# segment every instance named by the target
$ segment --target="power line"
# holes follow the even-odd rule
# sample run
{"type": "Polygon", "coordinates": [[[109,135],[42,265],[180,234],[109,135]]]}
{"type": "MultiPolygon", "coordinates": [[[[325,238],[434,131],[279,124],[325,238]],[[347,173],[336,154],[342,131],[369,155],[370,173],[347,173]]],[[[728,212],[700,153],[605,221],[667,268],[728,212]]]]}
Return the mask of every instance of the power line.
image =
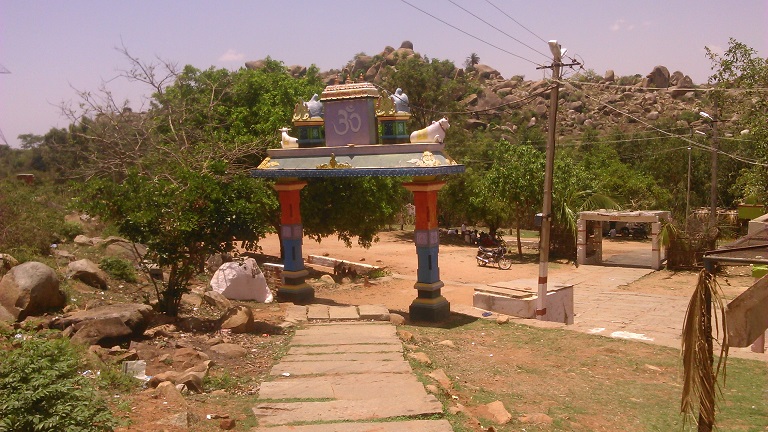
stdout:
{"type": "Polygon", "coordinates": [[[531,60],[511,52],[507,50],[482,39],[463,30],[447,22],[412,4],[405,0],[400,0],[404,3],[419,11],[444,24],[462,33],[479,41],[510,55],[535,65],[540,66],[539,64],[531,60]]]}
{"type": "Polygon", "coordinates": [[[753,165],[764,166],[768,167],[768,164],[754,159],[728,153],[710,146],[699,143],[683,136],[673,134],[658,128],[638,118],[607,103],[601,101],[586,94],[584,96],[619,113],[644,125],[651,129],[671,137],[676,137],[681,140],[690,144],[695,147],[711,151],[713,151],[738,161],[753,165]]]}
{"type": "Polygon", "coordinates": [[[548,42],[536,34],[526,27],[524,26],[512,17],[497,6],[493,4],[490,0],[486,0],[486,2],[495,8],[514,22],[546,44],[548,42]]]}
{"type": "MultiPolygon", "coordinates": [[[[525,102],[542,95],[551,90],[555,86],[550,86],[543,89],[536,93],[530,94],[524,97],[492,107],[476,110],[452,111],[440,111],[414,105],[409,103],[410,108],[418,111],[438,113],[441,114],[479,114],[498,109],[525,102]]],[[[373,83],[374,86],[390,95],[402,100],[398,95],[393,93],[379,85],[373,83]]]]}
{"type": "Polygon", "coordinates": [[[478,16],[457,3],[453,0],[448,0],[457,7],[461,9],[465,12],[471,15],[485,24],[524,46],[537,53],[549,60],[549,56],[539,51],[525,43],[514,37],[478,16]]]}

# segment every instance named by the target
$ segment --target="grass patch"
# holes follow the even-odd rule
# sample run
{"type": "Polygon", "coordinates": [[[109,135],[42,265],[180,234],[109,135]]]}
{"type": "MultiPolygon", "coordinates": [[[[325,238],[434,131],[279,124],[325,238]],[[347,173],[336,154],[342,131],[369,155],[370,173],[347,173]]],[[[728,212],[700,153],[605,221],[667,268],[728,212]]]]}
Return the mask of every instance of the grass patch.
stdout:
{"type": "MultiPolygon", "coordinates": [[[[496,431],[588,431],[663,431],[696,430],[690,424],[683,430],[683,418],[679,412],[681,393],[681,370],[679,350],[655,345],[590,335],[559,329],[545,329],[516,324],[497,325],[494,321],[477,320],[443,328],[408,326],[407,330],[415,334],[420,350],[425,352],[433,362],[432,367],[415,367],[416,373],[426,375],[431,370],[441,368],[451,378],[459,402],[474,409],[496,400],[501,400],[514,419],[507,425],[494,425],[496,431]],[[533,425],[520,422],[518,417],[532,413],[544,413],[552,419],[551,425],[533,425]],[[437,343],[446,339],[452,340],[454,347],[437,343]]],[[[764,397],[768,387],[768,371],[763,363],[733,358],[729,360],[727,381],[716,422],[722,431],[763,431],[768,413],[768,400],[764,397]]],[[[469,427],[464,415],[448,416],[457,431],[469,427]]],[[[442,399],[446,407],[456,402],[449,399],[442,399]]],[[[426,377],[424,382],[433,382],[426,377]]]]}

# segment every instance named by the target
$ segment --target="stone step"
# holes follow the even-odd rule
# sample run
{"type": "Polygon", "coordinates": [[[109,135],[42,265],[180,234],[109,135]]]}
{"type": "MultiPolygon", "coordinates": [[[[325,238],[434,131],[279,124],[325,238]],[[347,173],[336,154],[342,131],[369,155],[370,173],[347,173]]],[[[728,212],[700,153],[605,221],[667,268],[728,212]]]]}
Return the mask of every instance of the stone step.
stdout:
{"type": "Polygon", "coordinates": [[[450,423],[446,420],[412,420],[410,421],[376,422],[354,422],[318,424],[295,426],[261,427],[251,429],[251,432],[453,432],[450,423]]]}
{"type": "Polygon", "coordinates": [[[261,426],[271,426],[286,425],[294,423],[308,422],[358,421],[365,420],[384,419],[394,417],[407,417],[442,414],[443,408],[441,403],[433,395],[429,394],[423,398],[382,398],[359,400],[339,400],[315,402],[273,403],[261,403],[252,409],[261,426]]]}
{"type": "Polygon", "coordinates": [[[343,400],[378,399],[388,397],[424,399],[427,395],[425,388],[413,374],[389,373],[360,373],[362,374],[312,376],[281,378],[274,381],[262,382],[259,391],[259,400],[272,399],[316,399],[323,398],[343,400]]]}

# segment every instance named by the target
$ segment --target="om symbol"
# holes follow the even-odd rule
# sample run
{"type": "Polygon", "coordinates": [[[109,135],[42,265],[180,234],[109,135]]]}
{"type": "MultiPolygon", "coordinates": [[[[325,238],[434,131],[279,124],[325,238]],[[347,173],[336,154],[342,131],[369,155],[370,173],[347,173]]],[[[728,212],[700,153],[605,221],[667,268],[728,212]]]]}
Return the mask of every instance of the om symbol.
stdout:
{"type": "Polygon", "coordinates": [[[353,106],[349,106],[344,109],[339,109],[337,113],[338,117],[338,124],[334,123],[333,126],[337,135],[344,135],[351,131],[353,133],[357,133],[360,129],[362,125],[362,120],[359,114],[354,112],[355,108],[353,106]]]}

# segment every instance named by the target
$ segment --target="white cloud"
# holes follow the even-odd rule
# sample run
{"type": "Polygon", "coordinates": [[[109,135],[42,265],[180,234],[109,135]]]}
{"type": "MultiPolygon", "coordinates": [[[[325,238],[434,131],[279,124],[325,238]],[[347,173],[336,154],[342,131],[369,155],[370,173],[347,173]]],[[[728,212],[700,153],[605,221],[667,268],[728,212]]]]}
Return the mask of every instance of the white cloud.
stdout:
{"type": "Polygon", "coordinates": [[[237,50],[229,48],[225,53],[220,56],[218,60],[221,62],[231,62],[242,61],[244,58],[244,54],[236,51],[237,50]]]}
{"type": "Polygon", "coordinates": [[[629,23],[624,19],[618,19],[610,26],[610,30],[614,32],[621,31],[621,30],[628,31],[632,31],[636,29],[637,25],[633,23],[629,23]]]}

